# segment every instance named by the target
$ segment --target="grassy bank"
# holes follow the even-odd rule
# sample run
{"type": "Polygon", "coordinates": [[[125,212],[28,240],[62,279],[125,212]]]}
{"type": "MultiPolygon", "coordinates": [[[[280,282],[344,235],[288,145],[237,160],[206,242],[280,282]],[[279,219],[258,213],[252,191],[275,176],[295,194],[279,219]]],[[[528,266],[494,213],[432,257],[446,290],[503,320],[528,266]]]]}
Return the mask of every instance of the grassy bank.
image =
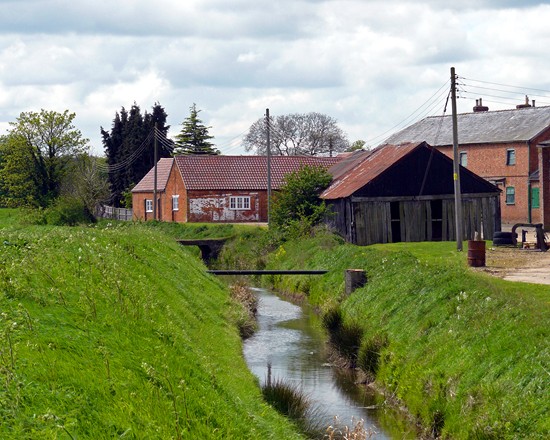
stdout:
{"type": "MultiPolygon", "coordinates": [[[[550,437],[550,401],[548,392],[550,383],[550,351],[548,335],[550,327],[550,287],[507,282],[471,271],[465,266],[466,253],[455,253],[453,243],[415,243],[365,247],[352,246],[329,234],[320,233],[314,238],[285,244],[260,261],[249,261],[248,265],[282,269],[330,269],[329,274],[319,277],[296,276],[272,277],[269,281],[279,289],[291,292],[304,292],[310,301],[329,317],[340,316],[344,322],[338,324],[351,335],[359,335],[357,362],[370,372],[391,398],[406,405],[412,416],[420,422],[428,434],[457,439],[546,438],[550,437]],[[346,268],[365,269],[368,275],[368,284],[347,298],[344,293],[344,272],[346,268]]],[[[232,255],[259,255],[258,243],[263,243],[259,235],[251,244],[237,239],[222,258],[225,264],[231,264],[232,255]]]]}
{"type": "Polygon", "coordinates": [[[24,227],[18,225],[10,218],[0,231],[0,438],[13,439],[87,438],[91,439],[114,438],[160,439],[179,438],[300,438],[294,428],[263,401],[256,381],[242,360],[240,339],[233,317],[239,315],[225,288],[216,280],[205,275],[202,264],[173,241],[169,235],[152,227],[137,225],[106,225],[88,228],[24,227]]]}

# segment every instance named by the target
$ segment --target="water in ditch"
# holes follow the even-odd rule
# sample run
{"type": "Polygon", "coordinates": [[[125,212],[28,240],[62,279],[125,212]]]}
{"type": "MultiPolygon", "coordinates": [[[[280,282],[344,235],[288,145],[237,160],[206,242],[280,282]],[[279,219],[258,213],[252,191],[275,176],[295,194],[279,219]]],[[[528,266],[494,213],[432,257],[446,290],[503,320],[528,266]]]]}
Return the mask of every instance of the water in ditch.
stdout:
{"type": "Polygon", "coordinates": [[[318,316],[307,307],[301,307],[284,300],[264,289],[254,289],[259,299],[257,319],[260,329],[244,343],[244,356],[249,367],[263,385],[266,381],[269,373],[272,380],[279,379],[296,386],[306,394],[314,407],[314,424],[324,427],[335,424],[336,419],[340,425],[352,427],[361,419],[374,439],[416,439],[414,427],[410,426],[400,414],[383,404],[383,398],[374,391],[363,385],[358,385],[353,371],[339,369],[330,365],[327,352],[326,335],[320,324],[318,316]]]}

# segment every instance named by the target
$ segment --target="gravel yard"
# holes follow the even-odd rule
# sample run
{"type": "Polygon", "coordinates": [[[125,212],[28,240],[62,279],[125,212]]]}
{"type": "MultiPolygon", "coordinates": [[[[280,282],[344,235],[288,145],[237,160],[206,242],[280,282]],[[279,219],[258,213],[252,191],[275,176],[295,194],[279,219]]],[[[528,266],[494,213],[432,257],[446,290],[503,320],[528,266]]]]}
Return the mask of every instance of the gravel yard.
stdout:
{"type": "Polygon", "coordinates": [[[550,251],[546,252],[508,247],[493,247],[486,250],[486,267],[477,269],[510,281],[517,281],[541,284],[550,284],[550,251]]]}

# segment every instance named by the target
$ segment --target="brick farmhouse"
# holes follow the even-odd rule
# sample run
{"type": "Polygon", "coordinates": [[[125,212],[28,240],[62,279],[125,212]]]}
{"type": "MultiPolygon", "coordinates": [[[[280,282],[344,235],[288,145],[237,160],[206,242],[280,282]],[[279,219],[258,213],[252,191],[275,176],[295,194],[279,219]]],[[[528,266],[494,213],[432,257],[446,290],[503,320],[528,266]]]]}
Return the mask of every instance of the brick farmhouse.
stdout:
{"type": "MultiPolygon", "coordinates": [[[[267,157],[260,156],[188,155],[161,159],[157,166],[157,219],[163,221],[182,222],[267,222],[267,157]]],[[[328,168],[339,160],[338,158],[293,156],[272,156],[271,161],[271,188],[275,191],[280,189],[286,175],[308,165],[328,168]]],[[[153,220],[154,168],[132,189],[133,215],[135,220],[153,220]]]]}
{"type": "MultiPolygon", "coordinates": [[[[527,103],[510,110],[490,111],[479,100],[473,112],[458,115],[458,135],[460,164],[501,188],[501,208],[502,222],[508,224],[523,222],[544,224],[546,229],[550,228],[550,127],[550,106],[536,107],[527,103]]],[[[410,142],[426,142],[450,157],[453,157],[452,122],[451,116],[427,117],[390,137],[385,143],[393,145],[410,142]]]]}

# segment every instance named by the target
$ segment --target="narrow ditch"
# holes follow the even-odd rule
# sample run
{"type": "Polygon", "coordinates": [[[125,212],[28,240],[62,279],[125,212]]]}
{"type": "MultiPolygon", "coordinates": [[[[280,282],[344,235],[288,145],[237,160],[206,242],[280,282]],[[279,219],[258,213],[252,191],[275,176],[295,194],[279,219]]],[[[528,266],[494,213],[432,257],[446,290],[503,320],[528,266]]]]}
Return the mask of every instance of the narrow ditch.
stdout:
{"type": "Polygon", "coordinates": [[[416,439],[415,428],[407,425],[402,416],[390,407],[385,405],[383,397],[372,389],[356,383],[357,378],[354,370],[338,368],[331,365],[326,333],[322,327],[319,317],[307,306],[298,306],[280,298],[272,292],[264,289],[254,289],[258,299],[257,317],[258,328],[254,335],[244,341],[244,356],[249,368],[258,378],[262,385],[271,380],[281,380],[306,395],[313,409],[310,413],[311,424],[319,427],[338,426],[337,431],[352,430],[360,423],[364,426],[367,437],[356,438],[391,439],[416,439]]]}

